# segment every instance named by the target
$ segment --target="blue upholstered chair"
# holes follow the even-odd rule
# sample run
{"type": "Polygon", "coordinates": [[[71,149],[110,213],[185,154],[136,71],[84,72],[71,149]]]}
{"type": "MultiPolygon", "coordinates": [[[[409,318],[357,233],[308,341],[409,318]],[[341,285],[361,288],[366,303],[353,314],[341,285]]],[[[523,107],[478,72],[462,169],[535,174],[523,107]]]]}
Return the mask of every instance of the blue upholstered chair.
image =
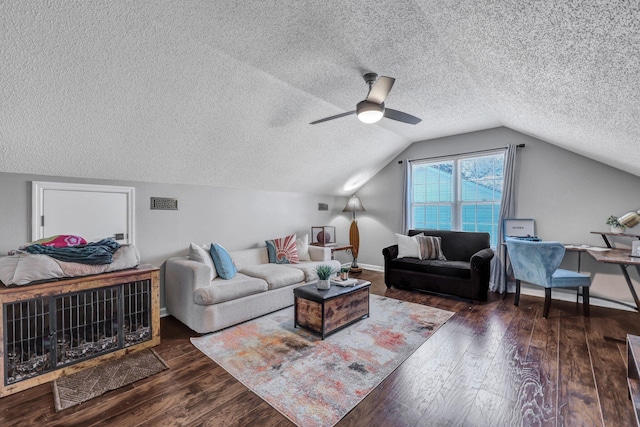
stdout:
{"type": "Polygon", "coordinates": [[[583,315],[589,317],[589,287],[591,283],[590,276],[571,271],[558,268],[564,256],[565,248],[561,243],[548,241],[538,242],[506,238],[506,245],[516,281],[516,294],[514,303],[517,307],[519,302],[521,281],[544,287],[545,291],[545,300],[543,317],[548,317],[549,310],[551,303],[551,288],[574,288],[581,287],[583,295],[583,315]]]}

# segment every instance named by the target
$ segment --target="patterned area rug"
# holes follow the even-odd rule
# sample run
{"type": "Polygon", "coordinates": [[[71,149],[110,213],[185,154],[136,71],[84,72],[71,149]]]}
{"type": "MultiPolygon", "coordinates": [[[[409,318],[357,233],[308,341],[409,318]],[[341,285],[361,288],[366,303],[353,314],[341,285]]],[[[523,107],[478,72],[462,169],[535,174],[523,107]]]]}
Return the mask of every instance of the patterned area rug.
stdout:
{"type": "Polygon", "coordinates": [[[370,304],[370,316],[322,340],[317,336],[301,328],[293,328],[293,306],[222,331],[191,339],[195,346],[285,416],[299,426],[333,426],[363,399],[455,313],[422,305],[371,295],[370,304]]]}
{"type": "Polygon", "coordinates": [[[146,349],[101,364],[95,367],[86,369],[71,375],[54,380],[52,384],[55,406],[57,412],[82,403],[107,392],[127,385],[155,374],[170,367],[151,349],[146,349]]]}

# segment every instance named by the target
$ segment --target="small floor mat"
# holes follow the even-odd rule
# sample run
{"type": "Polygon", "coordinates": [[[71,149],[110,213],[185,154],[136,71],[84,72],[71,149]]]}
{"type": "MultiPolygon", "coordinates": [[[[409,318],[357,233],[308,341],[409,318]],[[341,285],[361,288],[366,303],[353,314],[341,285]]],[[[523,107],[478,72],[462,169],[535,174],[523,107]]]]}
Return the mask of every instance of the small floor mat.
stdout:
{"type": "Polygon", "coordinates": [[[82,403],[110,391],[148,377],[170,367],[150,348],[115,359],[105,362],[97,366],[83,370],[74,374],[54,380],[52,384],[55,407],[57,412],[82,403]]]}

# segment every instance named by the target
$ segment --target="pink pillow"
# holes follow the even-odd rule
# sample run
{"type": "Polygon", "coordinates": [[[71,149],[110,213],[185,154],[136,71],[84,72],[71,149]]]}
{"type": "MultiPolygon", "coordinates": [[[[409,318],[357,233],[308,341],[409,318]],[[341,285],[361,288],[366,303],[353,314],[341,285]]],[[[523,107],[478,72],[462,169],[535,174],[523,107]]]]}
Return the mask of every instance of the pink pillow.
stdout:
{"type": "Polygon", "coordinates": [[[34,242],[31,242],[30,245],[37,244],[44,246],[56,247],[57,248],[62,247],[66,247],[87,244],[86,240],[80,236],[72,235],[54,235],[56,236],[47,237],[34,242]]]}

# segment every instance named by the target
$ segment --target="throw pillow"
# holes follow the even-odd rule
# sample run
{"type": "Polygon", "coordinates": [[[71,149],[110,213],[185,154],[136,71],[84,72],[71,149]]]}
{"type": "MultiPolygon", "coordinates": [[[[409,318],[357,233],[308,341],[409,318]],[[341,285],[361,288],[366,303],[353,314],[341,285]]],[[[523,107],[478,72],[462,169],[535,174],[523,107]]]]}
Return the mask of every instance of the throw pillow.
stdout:
{"type": "Polygon", "coordinates": [[[309,235],[305,233],[305,235],[296,239],[296,243],[299,261],[311,261],[309,250],[309,235]]]}
{"type": "Polygon", "coordinates": [[[420,258],[420,247],[416,236],[421,236],[424,234],[420,234],[415,236],[408,236],[395,233],[396,237],[398,246],[398,254],[397,258],[403,258],[407,257],[416,258],[420,258]]]}
{"type": "Polygon", "coordinates": [[[83,238],[79,236],[73,235],[55,235],[53,236],[47,237],[30,243],[26,246],[37,244],[44,246],[56,247],[56,248],[76,246],[77,245],[86,245],[87,241],[83,238]]]}
{"type": "Polygon", "coordinates": [[[220,277],[227,280],[233,278],[237,272],[237,269],[233,262],[231,257],[225,248],[215,242],[210,248],[210,252],[217,272],[220,277]]]}
{"type": "Polygon", "coordinates": [[[298,251],[296,244],[296,235],[294,234],[281,238],[264,241],[266,242],[270,263],[285,264],[295,264],[299,263],[298,251]]]}
{"type": "Polygon", "coordinates": [[[425,259],[440,260],[444,261],[446,258],[443,253],[441,249],[441,237],[420,235],[417,238],[419,243],[420,251],[420,259],[425,259]]]}
{"type": "Polygon", "coordinates": [[[216,269],[211,256],[210,252],[208,252],[203,248],[195,243],[191,243],[189,249],[189,259],[206,265],[211,269],[210,280],[215,279],[216,275],[216,269]]]}

